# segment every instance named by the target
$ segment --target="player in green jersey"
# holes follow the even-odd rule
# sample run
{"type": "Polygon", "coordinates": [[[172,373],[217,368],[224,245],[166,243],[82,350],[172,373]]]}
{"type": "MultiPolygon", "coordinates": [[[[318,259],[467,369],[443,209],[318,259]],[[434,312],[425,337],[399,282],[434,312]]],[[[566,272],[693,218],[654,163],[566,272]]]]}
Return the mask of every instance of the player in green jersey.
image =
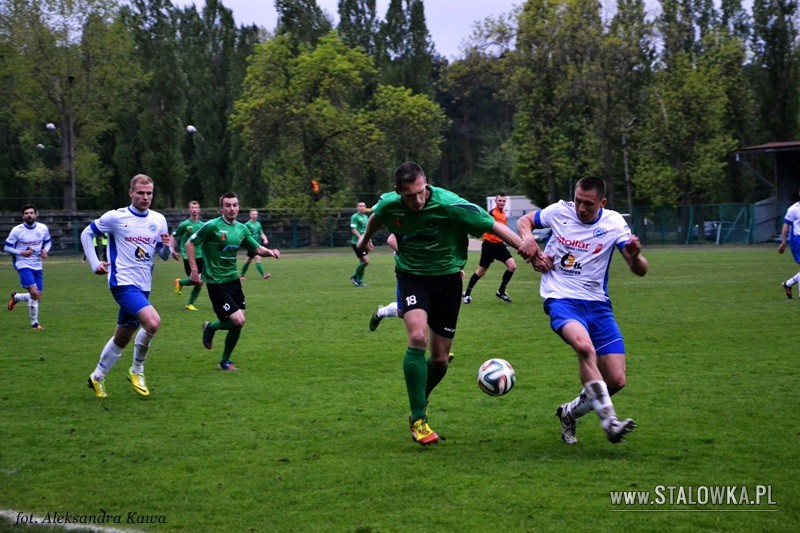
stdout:
{"type": "Polygon", "coordinates": [[[219,203],[221,216],[206,222],[198,231],[194,233],[186,244],[186,250],[191,271],[190,278],[195,282],[200,282],[201,278],[196,261],[196,249],[202,249],[204,264],[202,278],[206,285],[212,305],[218,320],[204,323],[202,340],[205,348],[210,350],[215,332],[219,330],[228,330],[219,366],[220,370],[232,371],[237,369],[230,359],[239,338],[245,322],[245,299],[239,277],[237,264],[239,247],[244,247],[263,257],[281,258],[278,249],[269,249],[259,244],[245,225],[237,221],[239,209],[239,200],[236,193],[230,192],[220,197],[219,203]]]}
{"type": "Polygon", "coordinates": [[[366,204],[363,202],[359,202],[356,207],[357,211],[352,215],[350,221],[351,235],[351,244],[356,255],[359,260],[359,264],[350,279],[354,286],[359,287],[365,286],[363,279],[364,273],[366,268],[369,264],[369,258],[368,253],[374,249],[371,240],[367,242],[366,248],[359,250],[356,247],[361,236],[365,231],[368,219],[366,212],[366,204]]]}
{"type": "MultiPolygon", "coordinates": [[[[261,224],[258,220],[258,211],[252,208],[249,213],[249,220],[244,223],[250,231],[255,240],[264,246],[267,246],[269,241],[264,232],[261,224]]],[[[242,268],[240,279],[245,280],[245,275],[249,267],[251,262],[255,259],[257,269],[264,280],[269,279],[272,274],[265,272],[262,264],[261,257],[252,251],[248,250],[247,255],[247,259],[242,268]]]]}
{"type": "Polygon", "coordinates": [[[411,411],[410,423],[412,439],[423,446],[438,442],[439,437],[428,425],[426,407],[430,393],[445,376],[460,307],[463,282],[461,273],[467,261],[468,235],[479,235],[490,231],[517,250],[521,242],[520,237],[507,226],[496,221],[483,209],[444,189],[430,186],[421,167],[413,162],[405,162],[395,170],[395,192],[384,193],[373,209],[366,228],[357,245],[357,250],[365,250],[370,239],[381,227],[386,226],[397,238],[398,253],[394,256],[399,295],[408,336],[408,344],[404,359],[404,372],[411,411]],[[429,337],[431,356],[425,358],[429,337]]]}
{"type": "MultiPolygon", "coordinates": [[[[186,243],[193,233],[197,231],[204,223],[200,217],[200,206],[198,201],[190,201],[188,205],[189,218],[180,223],[172,233],[171,238],[173,252],[172,256],[176,261],[182,258],[186,277],[184,278],[175,278],[174,283],[174,288],[176,295],[182,295],[182,287],[191,285],[193,288],[188,301],[184,308],[185,310],[194,311],[198,310],[194,305],[200,293],[202,286],[202,281],[198,284],[194,283],[190,278],[190,267],[185,248],[186,243]]],[[[202,249],[196,249],[196,261],[200,274],[203,270],[202,249]]]]}

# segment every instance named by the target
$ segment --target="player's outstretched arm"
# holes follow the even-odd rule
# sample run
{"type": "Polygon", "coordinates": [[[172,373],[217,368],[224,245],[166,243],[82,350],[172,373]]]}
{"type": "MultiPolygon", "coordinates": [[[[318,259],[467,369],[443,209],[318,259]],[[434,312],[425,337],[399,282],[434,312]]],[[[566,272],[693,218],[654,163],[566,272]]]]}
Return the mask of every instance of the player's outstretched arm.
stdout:
{"type": "Polygon", "coordinates": [[[517,228],[522,241],[519,251],[520,255],[524,257],[527,262],[531,263],[534,269],[538,272],[545,273],[553,269],[552,257],[544,254],[539,246],[533,233],[535,212],[531,212],[518,219],[517,224],[517,228]]]}
{"type": "Polygon", "coordinates": [[[264,246],[259,246],[256,250],[257,254],[263,257],[272,257],[276,259],[280,259],[280,251],[277,249],[269,249],[264,246]]]}

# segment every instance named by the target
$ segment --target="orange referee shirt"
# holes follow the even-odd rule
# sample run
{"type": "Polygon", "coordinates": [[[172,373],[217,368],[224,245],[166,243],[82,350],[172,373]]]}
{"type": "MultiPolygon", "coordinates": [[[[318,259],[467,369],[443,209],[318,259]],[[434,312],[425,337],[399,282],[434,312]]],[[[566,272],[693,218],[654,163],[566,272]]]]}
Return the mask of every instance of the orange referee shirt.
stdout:
{"type": "MultiPolygon", "coordinates": [[[[496,221],[501,223],[507,225],[507,218],[505,212],[495,207],[489,213],[496,221]]],[[[489,242],[496,243],[501,243],[504,241],[491,232],[487,232],[483,234],[483,239],[489,242]]]]}

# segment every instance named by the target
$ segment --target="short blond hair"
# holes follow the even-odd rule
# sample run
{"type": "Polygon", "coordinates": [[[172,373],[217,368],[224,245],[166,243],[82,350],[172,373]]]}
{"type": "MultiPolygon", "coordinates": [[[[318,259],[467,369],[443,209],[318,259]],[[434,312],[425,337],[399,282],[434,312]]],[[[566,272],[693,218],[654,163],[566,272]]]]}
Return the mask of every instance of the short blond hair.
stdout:
{"type": "Polygon", "coordinates": [[[147,175],[143,174],[137,174],[131,179],[130,184],[130,190],[134,190],[137,185],[141,183],[144,184],[153,184],[152,178],[147,175]]]}

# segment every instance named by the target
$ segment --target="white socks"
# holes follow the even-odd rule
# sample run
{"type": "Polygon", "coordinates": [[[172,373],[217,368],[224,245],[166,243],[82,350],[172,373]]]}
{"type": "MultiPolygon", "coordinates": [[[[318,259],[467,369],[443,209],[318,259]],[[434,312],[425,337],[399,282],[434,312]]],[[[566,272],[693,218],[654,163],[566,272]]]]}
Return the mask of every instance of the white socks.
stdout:
{"type": "Polygon", "coordinates": [[[96,381],[101,381],[105,379],[106,375],[113,367],[121,356],[122,348],[118,347],[114,342],[113,336],[106,344],[100,355],[100,359],[96,368],[90,377],[96,381]]]}
{"type": "Polygon", "coordinates": [[[605,382],[600,380],[587,382],[584,387],[589,402],[597,414],[603,429],[607,429],[612,422],[617,419],[615,410],[605,382]]]}
{"type": "MultiPolygon", "coordinates": [[[[39,311],[39,301],[29,298],[28,301],[28,308],[32,326],[38,324],[39,320],[38,321],[39,311]]],[[[25,296],[29,296],[29,294],[25,296]]]]}
{"type": "Polygon", "coordinates": [[[140,328],[135,338],[135,342],[133,354],[133,363],[131,369],[133,373],[142,373],[144,370],[144,366],[151,341],[153,337],[146,332],[143,328],[140,328]]]}
{"type": "Polygon", "coordinates": [[[577,420],[592,410],[592,406],[589,400],[585,389],[583,389],[579,395],[567,405],[567,413],[575,420],[577,420]]]}
{"type": "Polygon", "coordinates": [[[790,287],[800,282],[800,273],[799,271],[796,275],[788,279],[785,283],[785,285],[790,287]]]}
{"type": "Polygon", "coordinates": [[[398,317],[398,307],[396,301],[394,301],[387,305],[388,306],[380,307],[377,311],[377,316],[382,318],[385,317],[398,317]]]}

